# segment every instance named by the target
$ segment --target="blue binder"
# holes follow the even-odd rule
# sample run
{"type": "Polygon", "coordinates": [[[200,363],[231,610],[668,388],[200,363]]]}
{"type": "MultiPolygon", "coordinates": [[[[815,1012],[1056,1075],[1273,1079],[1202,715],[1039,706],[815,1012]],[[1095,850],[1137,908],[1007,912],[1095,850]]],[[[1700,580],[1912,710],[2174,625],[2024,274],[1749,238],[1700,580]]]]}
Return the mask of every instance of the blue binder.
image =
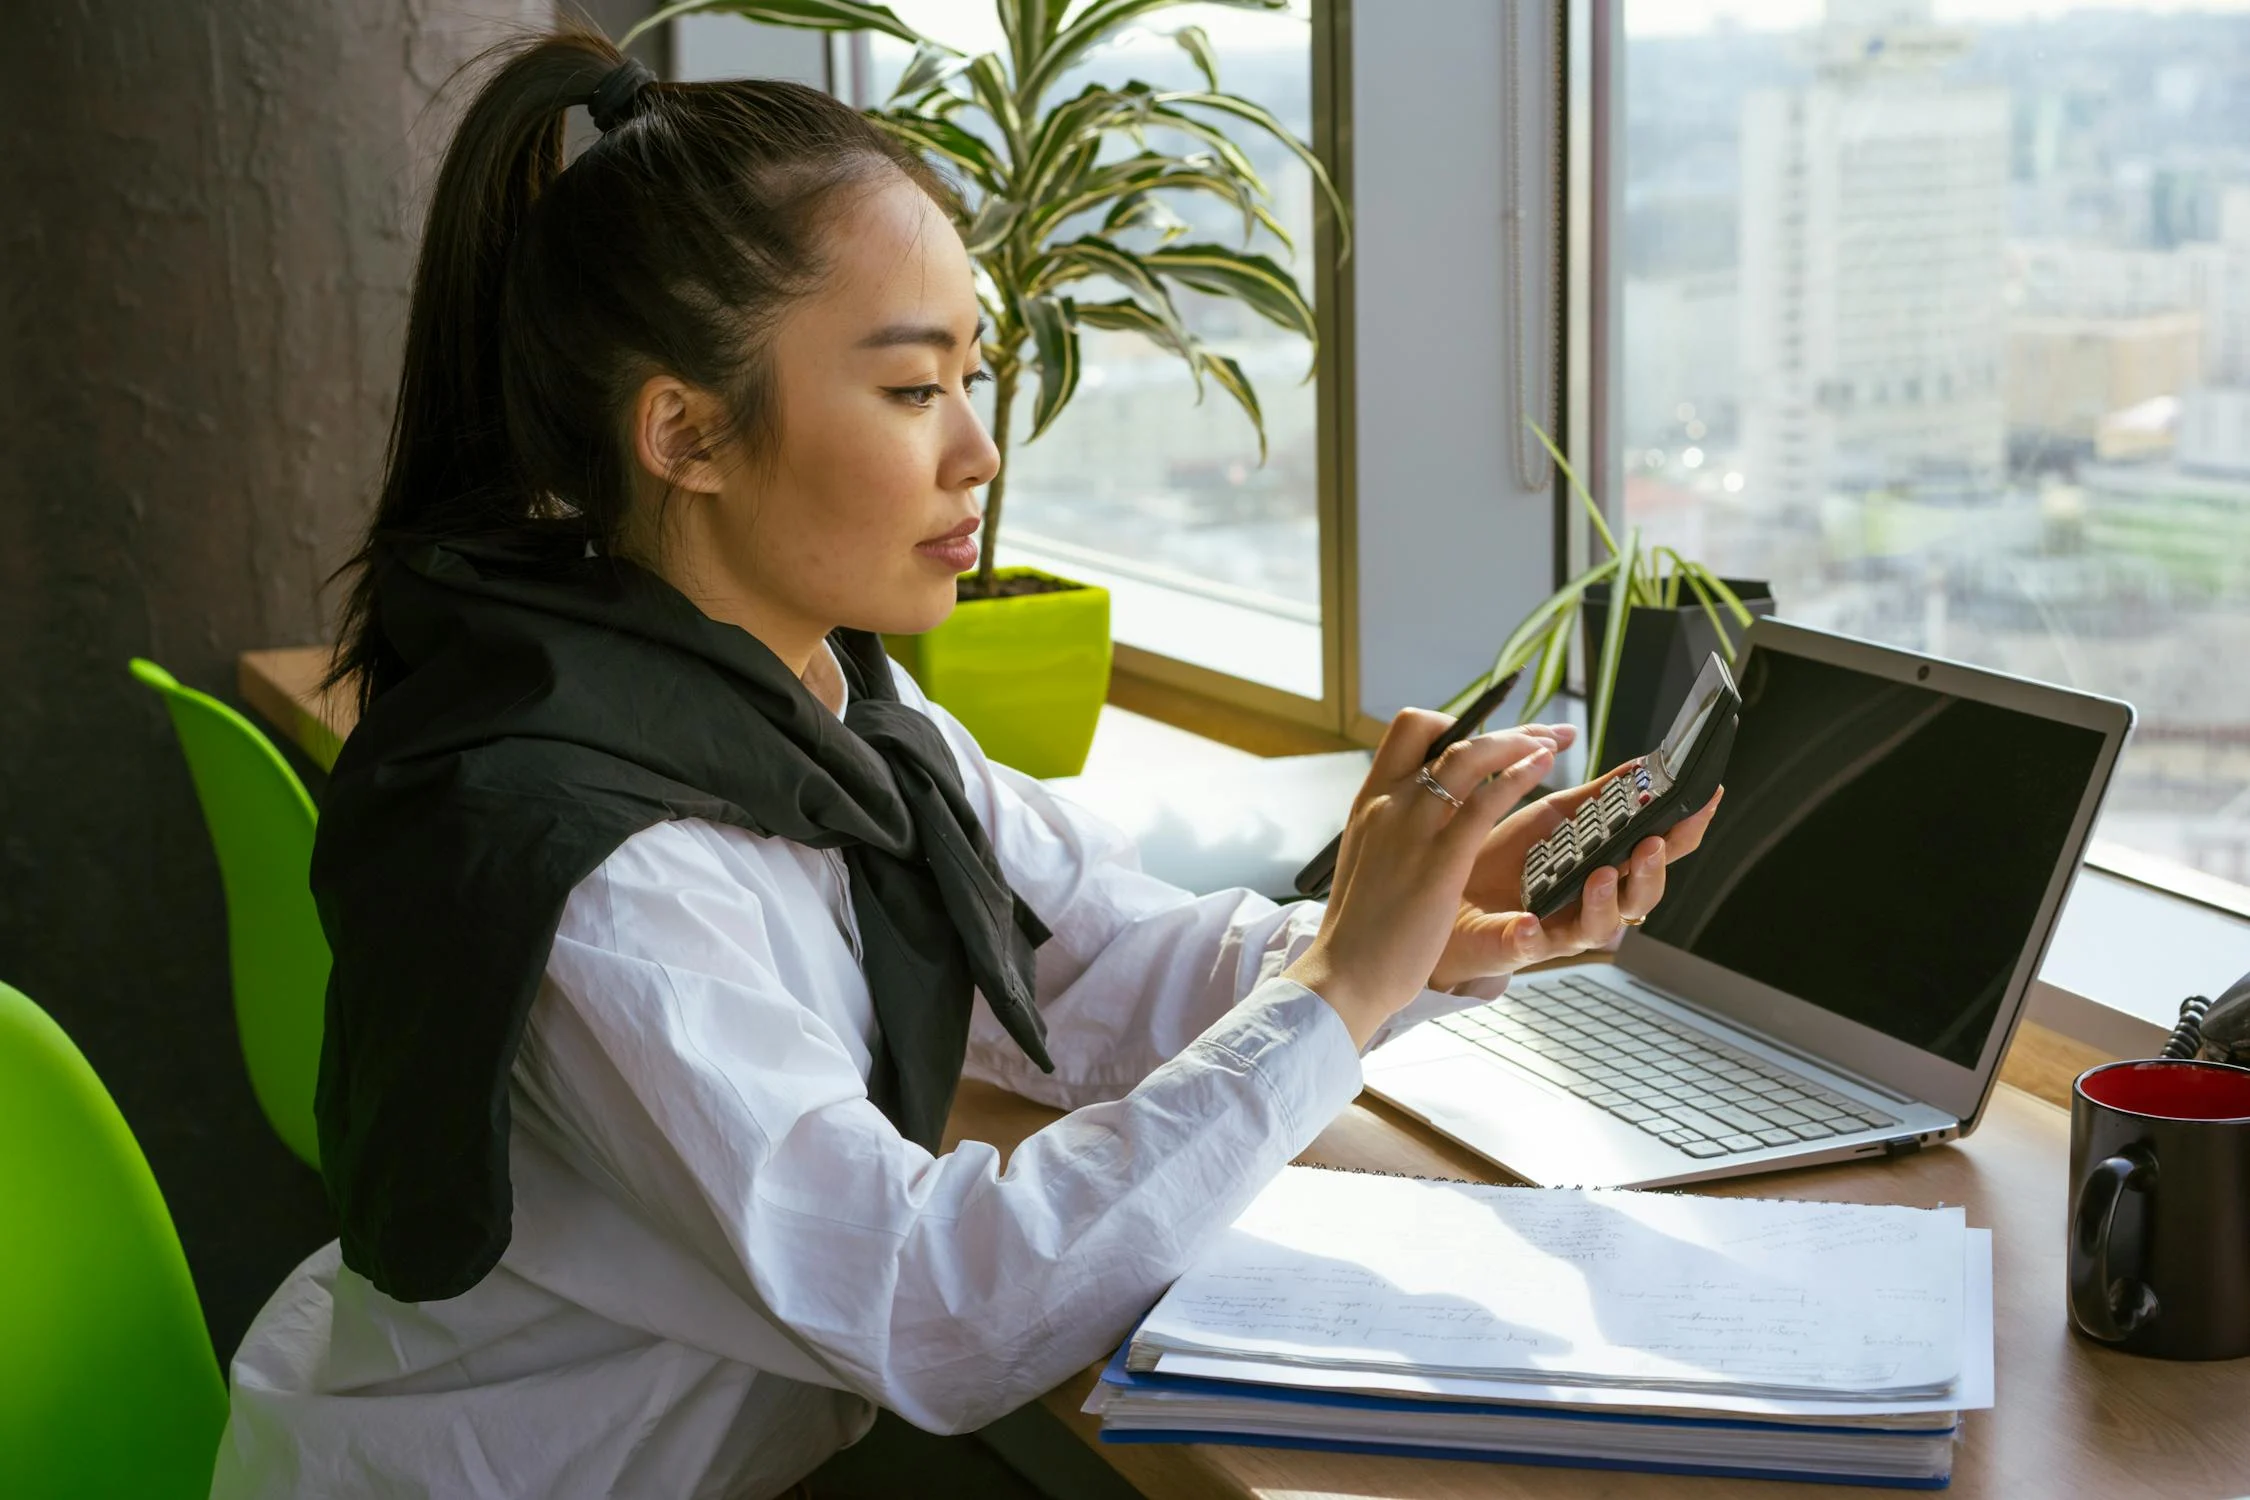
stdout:
{"type": "MultiPolygon", "coordinates": [[[[1524,1416],[1589,1423],[1589,1433],[1605,1424],[1712,1431],[1728,1429],[1879,1438],[1922,1438],[1959,1431],[1957,1423],[1916,1428],[1880,1429],[1760,1421],[1752,1418],[1663,1417],[1631,1412],[1380,1396],[1128,1371],[1125,1364],[1129,1338],[1103,1370],[1101,1384],[1124,1390],[1181,1392],[1350,1411],[1524,1416]]],[[[1779,1480],[1912,1489],[1943,1489],[1950,1485],[1950,1473],[1927,1478],[1836,1474],[1761,1467],[1570,1456],[1360,1440],[1338,1440],[1263,1434],[1220,1434],[1196,1430],[1144,1429],[1113,1431],[1105,1426],[1099,1435],[1104,1444],[1207,1443],[1610,1470],[1779,1480]]]]}

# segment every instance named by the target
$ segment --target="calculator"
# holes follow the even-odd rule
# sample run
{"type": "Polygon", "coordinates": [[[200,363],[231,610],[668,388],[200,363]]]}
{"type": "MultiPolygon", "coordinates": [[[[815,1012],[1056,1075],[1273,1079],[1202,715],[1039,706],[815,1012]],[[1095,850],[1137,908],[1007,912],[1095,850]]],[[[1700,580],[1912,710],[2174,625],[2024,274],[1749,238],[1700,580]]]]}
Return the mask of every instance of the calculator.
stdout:
{"type": "Polygon", "coordinates": [[[1526,910],[1544,920],[1576,899],[1586,878],[1602,866],[1620,864],[1643,838],[1663,832],[1701,808],[1717,789],[1736,731],[1741,698],[1723,660],[1715,652],[1709,655],[1659,747],[1615,773],[1575,813],[1527,852],[1522,885],[1526,910]]]}

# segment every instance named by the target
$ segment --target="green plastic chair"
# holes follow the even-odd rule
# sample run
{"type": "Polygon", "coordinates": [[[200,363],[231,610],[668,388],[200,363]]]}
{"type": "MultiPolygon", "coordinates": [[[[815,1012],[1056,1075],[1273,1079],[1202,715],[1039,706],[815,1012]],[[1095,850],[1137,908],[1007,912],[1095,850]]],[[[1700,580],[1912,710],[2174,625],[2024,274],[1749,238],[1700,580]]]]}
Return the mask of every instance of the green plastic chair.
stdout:
{"type": "Polygon", "coordinates": [[[29,999],[0,983],[0,1495],[42,1500],[200,1500],[209,1494],[215,1457],[227,1415],[227,1394],[172,1219],[136,1141],[104,1086],[64,1032],[29,999]]]}
{"type": "Polygon", "coordinates": [[[255,1095],[269,1122],[287,1146],[307,1164],[319,1167],[313,1105],[324,1026],[325,994],[331,959],[308,884],[317,811],[299,779],[269,740],[240,714],[208,695],[183,686],[155,663],[135,657],[130,671],[164,698],[189,766],[220,868],[228,920],[230,965],[239,1039],[255,1095]]]}

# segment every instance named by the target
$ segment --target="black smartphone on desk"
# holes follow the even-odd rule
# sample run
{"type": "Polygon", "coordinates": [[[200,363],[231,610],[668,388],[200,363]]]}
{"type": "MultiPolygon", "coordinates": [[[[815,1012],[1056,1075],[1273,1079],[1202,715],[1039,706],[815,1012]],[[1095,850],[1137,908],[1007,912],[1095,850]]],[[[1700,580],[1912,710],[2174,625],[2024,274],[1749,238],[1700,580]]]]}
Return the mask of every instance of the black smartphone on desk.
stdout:
{"type": "Polygon", "coordinates": [[[1662,833],[1700,809],[1717,790],[1735,736],[1741,699],[1724,662],[1715,652],[1709,656],[1659,747],[1613,776],[1566,821],[1527,851],[1523,880],[1525,908],[1543,920],[1576,900],[1586,878],[1602,866],[1620,864],[1643,838],[1662,833]]]}

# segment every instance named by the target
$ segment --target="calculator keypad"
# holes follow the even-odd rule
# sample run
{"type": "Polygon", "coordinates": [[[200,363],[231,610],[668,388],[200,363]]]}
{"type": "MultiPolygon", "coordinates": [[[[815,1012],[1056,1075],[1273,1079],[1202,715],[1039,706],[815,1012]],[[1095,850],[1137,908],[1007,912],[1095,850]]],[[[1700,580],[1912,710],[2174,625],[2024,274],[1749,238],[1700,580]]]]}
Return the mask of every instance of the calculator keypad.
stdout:
{"type": "Polygon", "coordinates": [[[1653,800],[1656,790],[1645,758],[1604,783],[1600,791],[1581,805],[1576,815],[1533,846],[1526,858],[1523,885],[1526,902],[1534,905],[1558,885],[1567,882],[1589,858],[1653,800]]]}

